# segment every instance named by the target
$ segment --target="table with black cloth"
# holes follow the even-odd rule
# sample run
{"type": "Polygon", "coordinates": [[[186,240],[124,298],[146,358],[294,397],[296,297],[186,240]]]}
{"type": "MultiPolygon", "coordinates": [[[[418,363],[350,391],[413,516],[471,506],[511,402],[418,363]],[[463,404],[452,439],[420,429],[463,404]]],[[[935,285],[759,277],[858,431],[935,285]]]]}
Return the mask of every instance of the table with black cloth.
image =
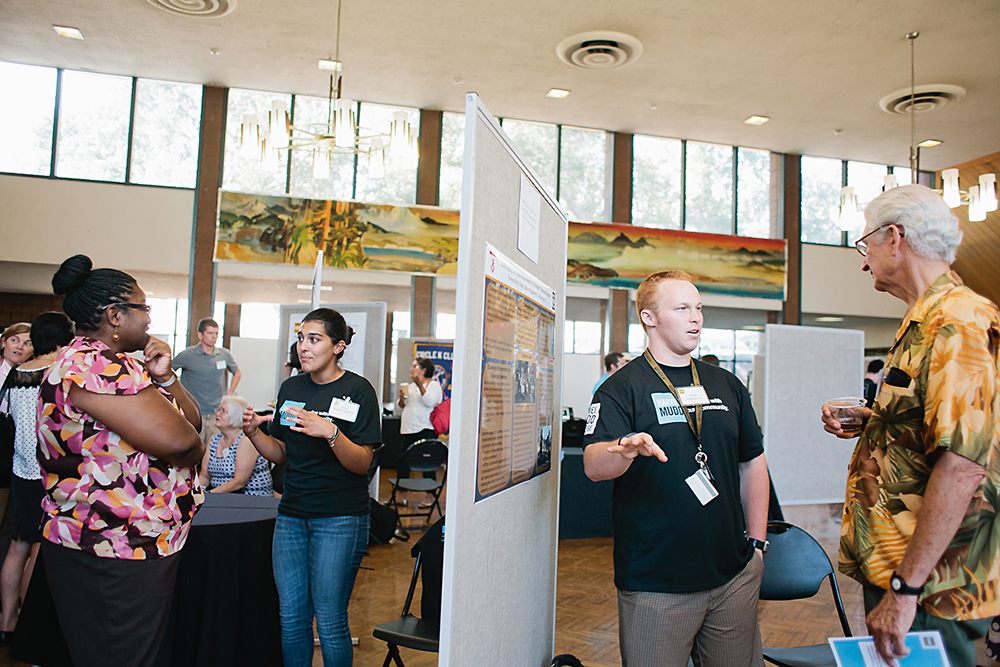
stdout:
{"type": "Polygon", "coordinates": [[[583,448],[567,447],[561,450],[564,456],[560,468],[559,539],[568,539],[602,537],[612,536],[611,511],[613,480],[594,482],[586,477],[583,460],[583,448]]]}
{"type": "MultiPolygon", "coordinates": [[[[273,577],[271,549],[278,499],[237,494],[206,494],[206,500],[196,515],[181,556],[172,606],[165,635],[157,661],[157,667],[187,666],[224,667],[228,666],[279,667],[282,663],[278,599],[273,577]]],[[[58,623],[45,576],[43,559],[40,554],[22,609],[11,650],[12,658],[44,667],[62,667],[72,665],[58,623]]]]}

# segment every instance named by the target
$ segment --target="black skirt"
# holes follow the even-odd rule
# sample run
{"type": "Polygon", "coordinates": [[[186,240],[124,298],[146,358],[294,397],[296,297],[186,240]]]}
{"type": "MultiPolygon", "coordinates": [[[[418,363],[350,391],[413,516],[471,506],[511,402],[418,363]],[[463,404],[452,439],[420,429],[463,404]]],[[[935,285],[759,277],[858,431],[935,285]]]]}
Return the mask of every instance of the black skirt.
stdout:
{"type": "Polygon", "coordinates": [[[40,526],[43,514],[41,503],[45,494],[45,489],[42,479],[27,480],[12,474],[11,479],[11,489],[13,513],[12,517],[11,538],[32,544],[41,542],[41,530],[40,526]]]}

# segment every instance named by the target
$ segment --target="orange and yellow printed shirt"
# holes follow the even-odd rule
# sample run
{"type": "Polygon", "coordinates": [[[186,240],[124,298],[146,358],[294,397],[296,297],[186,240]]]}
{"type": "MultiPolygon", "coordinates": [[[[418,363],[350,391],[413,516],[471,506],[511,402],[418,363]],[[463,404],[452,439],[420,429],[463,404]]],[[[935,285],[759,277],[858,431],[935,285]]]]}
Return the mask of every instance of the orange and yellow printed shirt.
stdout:
{"type": "Polygon", "coordinates": [[[1000,615],[1000,441],[1000,312],[994,304],[965,287],[953,271],[938,278],[905,315],[886,363],[886,375],[870,417],[849,464],[839,563],[840,572],[887,590],[891,576],[901,561],[914,532],[935,455],[940,448],[958,454],[983,466],[987,473],[966,511],[963,522],[925,585],[919,600],[926,612],[945,619],[966,620],[1000,615]]]}

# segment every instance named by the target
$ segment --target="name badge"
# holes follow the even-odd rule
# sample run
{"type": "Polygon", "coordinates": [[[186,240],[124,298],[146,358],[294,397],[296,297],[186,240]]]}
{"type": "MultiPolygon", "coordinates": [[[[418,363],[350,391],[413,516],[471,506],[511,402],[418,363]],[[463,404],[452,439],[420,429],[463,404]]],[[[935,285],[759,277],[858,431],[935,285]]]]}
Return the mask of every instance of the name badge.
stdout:
{"type": "Polygon", "coordinates": [[[685,480],[703,506],[707,504],[719,495],[719,493],[710,480],[708,475],[705,470],[701,468],[685,480]]]}
{"type": "Polygon", "coordinates": [[[684,406],[689,406],[706,405],[711,402],[704,387],[699,385],[693,385],[695,386],[678,387],[677,391],[684,406]]]}
{"type": "Polygon", "coordinates": [[[304,408],[306,403],[296,401],[286,400],[279,409],[280,419],[280,424],[287,427],[295,425],[295,423],[288,419],[287,414],[288,407],[304,408]]]}
{"type": "Polygon", "coordinates": [[[352,423],[356,421],[359,412],[360,404],[354,403],[349,399],[333,398],[328,412],[331,417],[344,420],[352,423]]]}
{"type": "Polygon", "coordinates": [[[222,370],[226,369],[227,366],[226,361],[222,360],[216,362],[216,367],[218,370],[222,370]]]}

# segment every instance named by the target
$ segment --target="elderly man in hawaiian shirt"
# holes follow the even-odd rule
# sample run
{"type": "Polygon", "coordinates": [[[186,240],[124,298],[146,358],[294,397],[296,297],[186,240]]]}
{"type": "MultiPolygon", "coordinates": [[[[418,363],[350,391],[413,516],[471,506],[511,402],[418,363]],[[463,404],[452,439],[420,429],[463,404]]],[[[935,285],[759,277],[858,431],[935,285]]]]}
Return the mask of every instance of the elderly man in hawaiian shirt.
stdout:
{"type": "MultiPolygon", "coordinates": [[[[962,236],[958,222],[940,196],[924,186],[908,185],[884,192],[865,208],[866,227],[856,246],[864,258],[861,269],[872,274],[875,290],[887,292],[909,305],[886,361],[886,376],[850,462],[842,529],[839,570],[863,583],[868,628],[881,655],[891,664],[908,653],[903,641],[906,631],[940,630],[953,667],[976,666],[975,640],[985,636],[990,618],[1000,613],[1000,511],[1000,313],[993,303],[970,290],[950,268],[962,236]]],[[[848,438],[837,421],[823,409],[824,429],[839,437],[848,438]]]]}

